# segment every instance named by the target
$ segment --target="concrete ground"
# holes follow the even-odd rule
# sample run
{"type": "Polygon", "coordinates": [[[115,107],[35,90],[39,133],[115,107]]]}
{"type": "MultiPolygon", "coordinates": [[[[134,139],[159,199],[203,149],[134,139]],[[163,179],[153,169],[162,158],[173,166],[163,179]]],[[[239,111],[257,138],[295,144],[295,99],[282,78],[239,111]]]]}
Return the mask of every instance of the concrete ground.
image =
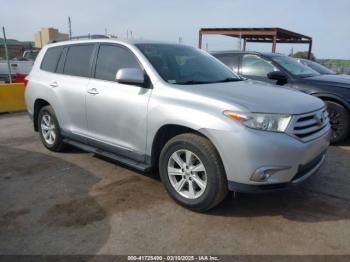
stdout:
{"type": "Polygon", "coordinates": [[[350,254],[350,147],[348,143],[342,146],[330,147],[327,160],[321,171],[301,187],[292,191],[263,195],[248,195],[240,194],[235,198],[231,195],[219,207],[207,214],[194,213],[174,203],[166,193],[156,173],[142,174],[105,159],[73,149],[65,153],[51,153],[43,147],[37,134],[33,132],[31,123],[26,114],[9,114],[0,116],[0,254],[258,254],[350,254]]]}

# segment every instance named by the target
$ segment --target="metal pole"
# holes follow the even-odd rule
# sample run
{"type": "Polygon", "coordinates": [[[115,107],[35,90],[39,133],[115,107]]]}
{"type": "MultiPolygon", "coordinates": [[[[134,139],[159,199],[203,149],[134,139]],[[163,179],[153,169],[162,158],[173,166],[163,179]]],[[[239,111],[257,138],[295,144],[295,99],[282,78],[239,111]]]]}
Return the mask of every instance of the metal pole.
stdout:
{"type": "Polygon", "coordinates": [[[69,39],[73,38],[72,37],[72,32],[71,23],[71,19],[69,15],[68,19],[69,33],[69,39]]]}
{"type": "Polygon", "coordinates": [[[12,83],[12,76],[10,63],[8,54],[7,43],[6,35],[5,31],[5,27],[3,25],[2,30],[3,30],[4,44],[5,54],[8,66],[9,74],[9,82],[12,83]]]}
{"type": "Polygon", "coordinates": [[[242,36],[240,33],[239,38],[239,51],[242,51],[242,36]]]}
{"type": "Polygon", "coordinates": [[[198,47],[199,48],[201,49],[202,45],[202,33],[200,29],[199,34],[198,47]]]}
{"type": "Polygon", "coordinates": [[[275,36],[273,36],[272,47],[272,53],[275,53],[276,51],[276,47],[277,37],[275,36]]]}
{"type": "Polygon", "coordinates": [[[308,53],[308,59],[311,59],[312,47],[312,39],[310,39],[308,53]]]}

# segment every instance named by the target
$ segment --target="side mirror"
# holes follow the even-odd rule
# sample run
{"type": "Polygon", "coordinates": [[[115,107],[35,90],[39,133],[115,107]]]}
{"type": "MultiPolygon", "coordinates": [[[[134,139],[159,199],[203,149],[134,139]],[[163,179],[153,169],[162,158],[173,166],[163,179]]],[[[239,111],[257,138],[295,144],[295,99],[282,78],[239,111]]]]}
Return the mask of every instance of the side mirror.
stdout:
{"type": "Polygon", "coordinates": [[[279,82],[287,82],[288,78],[287,79],[287,75],[280,71],[274,71],[269,73],[268,72],[267,77],[272,80],[277,80],[279,82]]]}
{"type": "Polygon", "coordinates": [[[138,68],[121,68],[123,69],[119,69],[116,74],[116,81],[119,83],[135,85],[140,85],[144,84],[145,80],[144,71],[138,68]]]}

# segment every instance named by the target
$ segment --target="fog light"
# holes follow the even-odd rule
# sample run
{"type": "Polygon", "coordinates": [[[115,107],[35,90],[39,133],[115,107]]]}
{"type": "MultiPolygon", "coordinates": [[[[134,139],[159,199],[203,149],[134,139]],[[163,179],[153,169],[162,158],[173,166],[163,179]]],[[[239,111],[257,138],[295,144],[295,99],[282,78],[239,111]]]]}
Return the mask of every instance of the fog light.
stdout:
{"type": "Polygon", "coordinates": [[[259,168],[254,172],[250,178],[251,181],[260,182],[264,182],[268,180],[268,178],[277,172],[283,170],[289,169],[292,167],[284,166],[270,166],[268,167],[263,167],[259,168]]]}

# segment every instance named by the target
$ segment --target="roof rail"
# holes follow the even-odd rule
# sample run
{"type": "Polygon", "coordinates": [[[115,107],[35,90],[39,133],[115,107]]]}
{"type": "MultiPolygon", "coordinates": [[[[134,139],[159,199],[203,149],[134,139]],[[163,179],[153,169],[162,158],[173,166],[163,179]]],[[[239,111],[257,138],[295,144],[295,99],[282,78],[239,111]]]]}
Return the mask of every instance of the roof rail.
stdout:
{"type": "Polygon", "coordinates": [[[69,38],[64,38],[50,41],[49,43],[54,43],[59,42],[72,40],[89,39],[109,39],[109,37],[105,35],[91,34],[87,34],[89,35],[76,36],[69,38]]]}
{"type": "Polygon", "coordinates": [[[77,36],[72,37],[68,40],[72,40],[87,39],[98,39],[102,38],[104,39],[108,39],[109,37],[105,35],[91,34],[93,35],[87,34],[89,35],[77,36]]]}

